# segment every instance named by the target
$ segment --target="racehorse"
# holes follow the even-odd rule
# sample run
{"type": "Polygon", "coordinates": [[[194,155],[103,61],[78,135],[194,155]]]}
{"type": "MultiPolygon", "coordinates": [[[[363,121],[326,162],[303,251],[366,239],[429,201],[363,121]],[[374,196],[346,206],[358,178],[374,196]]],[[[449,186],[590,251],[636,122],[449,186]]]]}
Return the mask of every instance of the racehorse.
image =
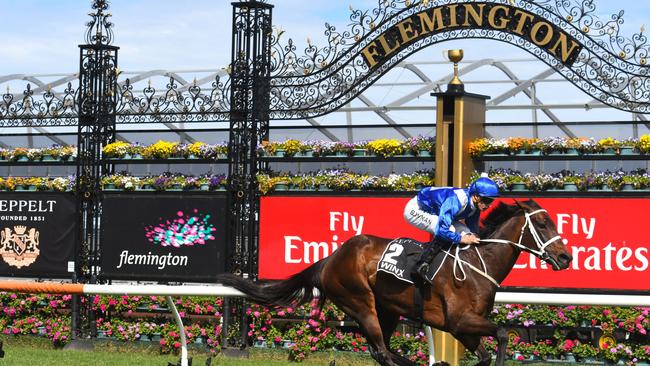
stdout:
{"type": "MultiPolygon", "coordinates": [[[[371,355],[380,365],[415,365],[411,361],[388,349],[389,341],[402,316],[413,319],[421,319],[424,324],[450,333],[478,357],[478,365],[491,365],[491,356],[481,343],[482,336],[494,336],[498,343],[496,365],[502,366],[504,362],[508,338],[506,330],[486,319],[493,307],[497,285],[486,277],[468,270],[464,280],[455,279],[452,261],[446,261],[431,285],[426,284],[423,290],[377,270],[377,263],[391,240],[368,235],[358,235],[347,240],[336,252],[285,280],[255,282],[228,274],[220,275],[219,282],[237,288],[255,302],[266,305],[290,306],[309,302],[316,296],[314,289],[318,289],[320,308],[327,298],[357,322],[368,343],[371,355]],[[421,306],[414,303],[415,290],[424,294],[421,306]]],[[[508,275],[522,251],[531,253],[552,266],[553,270],[567,269],[572,258],[557,232],[556,226],[545,210],[532,200],[513,204],[499,203],[485,216],[480,235],[482,242],[473,250],[462,251],[459,255],[463,261],[477,265],[480,261],[484,262],[486,271],[498,284],[508,275]]]]}

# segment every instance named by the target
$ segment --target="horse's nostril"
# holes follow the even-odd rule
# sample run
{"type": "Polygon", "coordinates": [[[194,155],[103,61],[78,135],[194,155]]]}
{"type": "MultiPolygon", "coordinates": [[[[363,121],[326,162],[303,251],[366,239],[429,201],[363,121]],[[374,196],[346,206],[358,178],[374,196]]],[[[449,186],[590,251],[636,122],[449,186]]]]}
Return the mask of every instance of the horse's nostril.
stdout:
{"type": "Polygon", "coordinates": [[[559,257],[559,258],[563,263],[568,265],[572,260],[573,259],[571,255],[562,253],[559,257]]]}

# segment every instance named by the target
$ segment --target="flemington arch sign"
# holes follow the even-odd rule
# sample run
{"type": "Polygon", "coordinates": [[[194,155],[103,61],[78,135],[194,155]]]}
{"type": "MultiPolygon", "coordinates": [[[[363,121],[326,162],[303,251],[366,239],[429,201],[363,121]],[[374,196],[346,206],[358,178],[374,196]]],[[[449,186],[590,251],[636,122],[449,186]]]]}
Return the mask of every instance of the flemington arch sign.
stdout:
{"type": "Polygon", "coordinates": [[[422,10],[405,18],[395,25],[388,29],[362,50],[361,55],[370,70],[387,60],[394,54],[422,38],[444,32],[467,29],[482,29],[495,32],[505,32],[520,37],[526,41],[531,42],[553,56],[559,59],[562,64],[570,67],[576,60],[583,46],[568,33],[540,16],[516,7],[502,4],[472,2],[463,4],[448,4],[422,10]]]}

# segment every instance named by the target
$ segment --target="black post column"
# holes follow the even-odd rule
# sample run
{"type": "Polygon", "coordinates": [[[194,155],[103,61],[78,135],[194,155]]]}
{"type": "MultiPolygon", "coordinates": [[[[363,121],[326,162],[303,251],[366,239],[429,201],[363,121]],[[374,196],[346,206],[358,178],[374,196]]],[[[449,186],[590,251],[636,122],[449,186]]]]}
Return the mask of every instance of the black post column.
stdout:
{"type": "MultiPolygon", "coordinates": [[[[79,117],[78,123],[77,196],[80,229],[79,246],[76,251],[75,272],[75,280],[87,283],[95,282],[100,251],[99,234],[99,225],[101,206],[100,180],[103,175],[113,173],[113,166],[101,162],[102,146],[115,141],[115,113],[117,89],[118,61],[118,47],[112,46],[112,24],[109,20],[112,14],[106,13],[109,5],[107,0],[94,0],[92,5],[94,13],[89,14],[93,20],[87,23],[88,29],[85,37],[86,45],[80,45],[80,62],[78,95],[79,117]]],[[[86,333],[79,329],[80,319],[86,313],[91,336],[96,335],[94,317],[88,304],[81,309],[78,295],[73,300],[72,337],[86,333]]]]}
{"type": "MultiPolygon", "coordinates": [[[[257,272],[259,219],[258,218],[260,197],[256,181],[256,176],[259,170],[265,167],[257,158],[256,148],[263,139],[268,139],[269,118],[272,22],[272,5],[255,0],[233,2],[231,73],[229,160],[229,199],[230,215],[229,270],[234,274],[255,279],[257,272]]],[[[242,336],[241,340],[245,345],[247,332],[246,315],[243,311],[239,316],[242,336]]],[[[227,336],[231,312],[225,312],[224,333],[227,336]]],[[[230,309],[244,308],[231,306],[230,309]]],[[[226,300],[231,302],[244,300],[226,300]]]]}

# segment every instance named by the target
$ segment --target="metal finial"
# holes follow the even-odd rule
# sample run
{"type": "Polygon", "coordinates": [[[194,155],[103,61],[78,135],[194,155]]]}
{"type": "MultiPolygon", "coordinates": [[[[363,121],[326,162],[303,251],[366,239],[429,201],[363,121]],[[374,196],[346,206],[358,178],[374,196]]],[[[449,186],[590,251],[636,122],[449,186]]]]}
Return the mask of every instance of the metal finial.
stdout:
{"type": "Polygon", "coordinates": [[[108,0],[93,0],[92,8],[95,11],[88,14],[92,19],[87,24],[87,29],[85,38],[86,44],[103,45],[110,45],[113,40],[113,33],[112,28],[113,24],[108,20],[112,15],[105,11],[109,8],[109,4],[108,0]]]}

